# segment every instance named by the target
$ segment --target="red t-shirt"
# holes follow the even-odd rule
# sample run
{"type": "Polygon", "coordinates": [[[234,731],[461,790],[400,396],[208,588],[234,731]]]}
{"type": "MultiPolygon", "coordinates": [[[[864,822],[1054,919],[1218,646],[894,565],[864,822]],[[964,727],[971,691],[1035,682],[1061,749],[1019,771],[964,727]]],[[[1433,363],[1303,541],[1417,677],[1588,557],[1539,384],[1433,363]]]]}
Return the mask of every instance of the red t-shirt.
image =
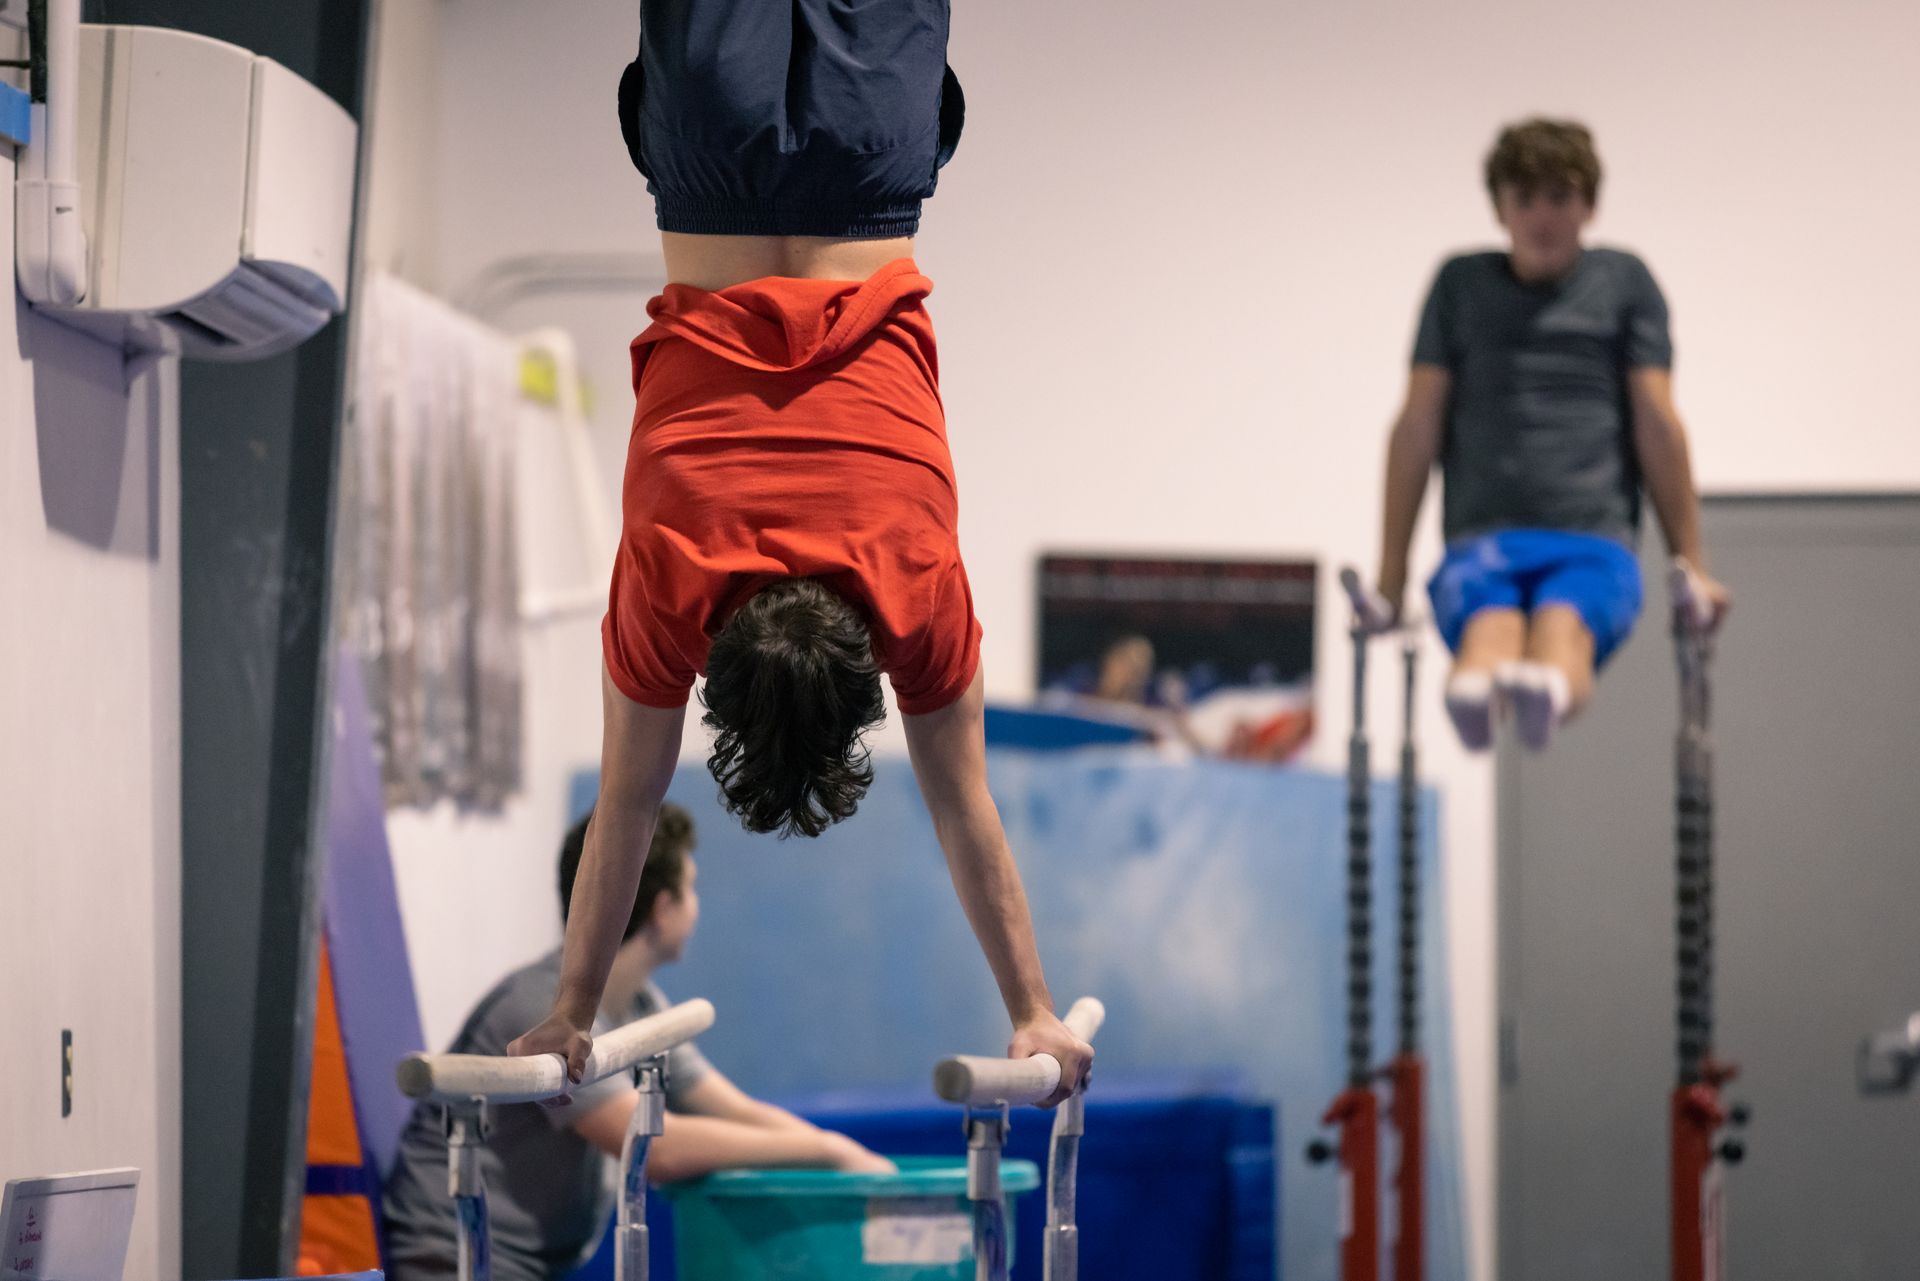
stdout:
{"type": "Polygon", "coordinates": [[[969,687],[977,666],[980,634],[957,541],[957,493],[938,390],[934,334],[923,303],[932,283],[902,258],[862,282],[767,277],[712,292],[674,283],[647,305],[653,324],[631,344],[636,411],[623,487],[623,527],[603,630],[605,660],[616,687],[638,703],[665,708],[682,706],[706,664],[711,639],[738,606],[769,582],[788,577],[815,577],[866,612],[877,662],[888,675],[903,713],[925,713],[950,705],[969,687]]]}

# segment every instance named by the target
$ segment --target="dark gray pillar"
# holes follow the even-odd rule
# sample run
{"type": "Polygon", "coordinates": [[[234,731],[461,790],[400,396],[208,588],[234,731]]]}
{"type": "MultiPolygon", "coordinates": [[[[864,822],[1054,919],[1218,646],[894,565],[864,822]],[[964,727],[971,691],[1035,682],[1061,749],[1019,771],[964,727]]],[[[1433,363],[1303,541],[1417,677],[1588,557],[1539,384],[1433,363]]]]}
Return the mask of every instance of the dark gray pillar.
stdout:
{"type": "MultiPolygon", "coordinates": [[[[306,1110],[315,987],[323,799],[330,538],[346,356],[346,324],[338,320],[291,354],[245,365],[187,363],[181,377],[183,1089],[183,1274],[189,1280],[291,1274],[304,1189],[306,1110]]],[[[274,59],[319,86],[358,119],[362,110],[370,0],[100,0],[88,9],[89,20],[174,27],[230,41],[274,59]]]]}

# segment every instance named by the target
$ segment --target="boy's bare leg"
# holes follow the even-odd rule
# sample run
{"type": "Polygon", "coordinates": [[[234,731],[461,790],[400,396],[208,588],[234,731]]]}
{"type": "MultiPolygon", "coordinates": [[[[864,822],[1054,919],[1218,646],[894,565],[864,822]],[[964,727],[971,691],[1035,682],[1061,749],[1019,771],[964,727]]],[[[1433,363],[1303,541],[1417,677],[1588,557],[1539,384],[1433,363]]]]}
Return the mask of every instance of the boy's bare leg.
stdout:
{"type": "Polygon", "coordinates": [[[1591,699],[1595,681],[1595,643],[1591,632],[1577,610],[1569,605],[1549,604],[1535,610],[1527,627],[1525,653],[1526,659],[1558,669],[1567,678],[1569,703],[1561,719],[1568,720],[1579,714],[1591,699]]]}
{"type": "Polygon", "coordinates": [[[1455,675],[1471,672],[1490,673],[1503,663],[1521,658],[1526,651],[1528,632],[1526,616],[1516,608],[1493,608],[1478,611],[1467,622],[1453,669],[1455,675]]]}
{"type": "Polygon", "coordinates": [[[1521,658],[1528,638],[1526,617],[1516,608],[1490,608],[1475,613],[1466,624],[1446,690],[1445,706],[1464,746],[1477,752],[1491,746],[1494,715],[1494,678],[1496,670],[1521,658]]]}
{"type": "Polygon", "coordinates": [[[1493,679],[1502,704],[1510,711],[1522,742],[1536,752],[1548,747],[1558,727],[1576,715],[1589,701],[1594,685],[1595,639],[1576,609],[1564,604],[1547,604],[1535,610],[1526,626],[1525,657],[1497,667],[1493,679]]]}

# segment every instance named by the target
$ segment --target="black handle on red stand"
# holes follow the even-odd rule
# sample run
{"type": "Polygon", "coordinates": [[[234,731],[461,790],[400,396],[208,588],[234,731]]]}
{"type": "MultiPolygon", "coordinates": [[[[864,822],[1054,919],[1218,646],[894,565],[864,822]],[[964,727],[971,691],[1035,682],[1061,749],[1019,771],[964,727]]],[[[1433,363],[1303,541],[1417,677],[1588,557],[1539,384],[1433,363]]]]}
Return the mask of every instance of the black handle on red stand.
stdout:
{"type": "Polygon", "coordinates": [[[1424,1281],[1425,1062],[1419,1050],[1422,988],[1418,830],[1419,816],[1418,771],[1414,726],[1418,646],[1417,636],[1409,629],[1402,634],[1404,697],[1398,804],[1398,1048],[1386,1074],[1392,1092],[1388,1116],[1396,1137],[1397,1163],[1393,1178],[1395,1205],[1395,1232],[1391,1258],[1393,1281],[1424,1281]]]}
{"type": "MultiPolygon", "coordinates": [[[[1375,1074],[1372,1035],[1372,853],[1370,747],[1366,732],[1365,698],[1367,645],[1373,630],[1368,621],[1367,595],[1353,569],[1343,571],[1342,582],[1355,607],[1350,636],[1353,648],[1353,716],[1347,773],[1346,950],[1346,1086],[1329,1107],[1322,1124],[1338,1127],[1341,1281],[1379,1281],[1379,1103],[1373,1087],[1375,1074]]],[[[1309,1147],[1309,1158],[1322,1162],[1336,1151],[1322,1140],[1309,1147]]]]}

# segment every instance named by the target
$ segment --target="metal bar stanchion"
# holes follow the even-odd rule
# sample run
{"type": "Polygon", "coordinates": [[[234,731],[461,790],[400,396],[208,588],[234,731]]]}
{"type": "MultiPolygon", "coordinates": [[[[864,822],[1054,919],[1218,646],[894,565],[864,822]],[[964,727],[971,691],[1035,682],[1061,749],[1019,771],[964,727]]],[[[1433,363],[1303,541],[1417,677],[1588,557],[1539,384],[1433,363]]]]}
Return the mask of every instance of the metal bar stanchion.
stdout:
{"type": "Polygon", "coordinates": [[[976,1281],[1008,1281],[1007,1237],[1000,1165],[1001,1153],[1009,1127],[1007,1105],[1003,1103],[996,1107],[968,1109],[965,1124],[968,1145],[967,1168],[967,1193],[971,1206],[976,1281]]]}
{"type": "Polygon", "coordinates": [[[486,1191],[480,1156],[491,1128],[486,1099],[476,1097],[463,1104],[449,1105],[445,1120],[449,1150],[449,1191],[456,1205],[458,1281],[491,1281],[491,1254],[486,1191]]]}
{"type": "MultiPolygon", "coordinates": [[[[1057,1108],[1052,1129],[1047,1178],[1048,1209],[1043,1275],[1044,1281],[1078,1281],[1077,1168],[1080,1142],[1085,1130],[1085,1092],[1090,1082],[1083,1079],[1079,1088],[1057,1108]]],[[[1104,1020],[1104,1007],[1095,998],[1081,998],[1063,1020],[1073,1033],[1090,1044],[1104,1020]]]]}
{"type": "Polygon", "coordinates": [[[650,1235],[646,1220],[646,1165],[652,1139],[664,1132],[666,1059],[662,1054],[635,1068],[635,1076],[639,1096],[624,1139],[622,1160],[623,1182],[618,1211],[615,1265],[616,1281],[648,1281],[650,1270],[650,1235]]]}

